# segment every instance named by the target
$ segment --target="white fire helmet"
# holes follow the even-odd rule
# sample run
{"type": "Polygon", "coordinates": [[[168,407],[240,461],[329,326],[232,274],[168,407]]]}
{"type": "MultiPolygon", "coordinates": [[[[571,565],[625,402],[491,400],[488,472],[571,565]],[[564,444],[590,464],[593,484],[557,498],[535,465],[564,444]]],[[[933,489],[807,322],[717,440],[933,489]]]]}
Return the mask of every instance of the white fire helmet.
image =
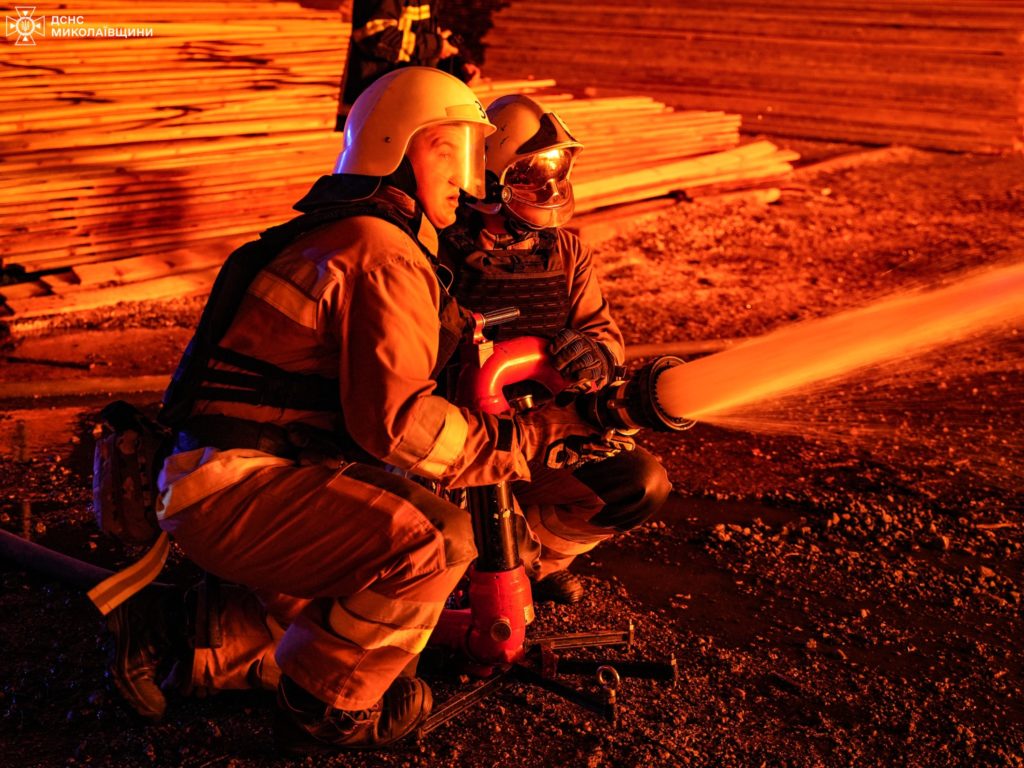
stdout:
{"type": "Polygon", "coordinates": [[[520,95],[509,95],[497,99],[487,108],[487,116],[498,129],[486,141],[486,166],[489,185],[487,198],[474,206],[485,212],[497,213],[502,206],[515,219],[533,229],[541,229],[562,226],[572,217],[575,206],[573,191],[569,176],[576,157],[583,146],[573,137],[559,117],[528,97],[520,95]]]}
{"type": "Polygon", "coordinates": [[[376,177],[386,176],[398,169],[413,136],[420,130],[434,125],[451,124],[464,127],[464,140],[459,143],[463,151],[457,175],[451,180],[471,196],[482,197],[485,192],[484,161],[484,139],[495,131],[480,102],[470,88],[459,79],[438,69],[426,67],[404,67],[388,73],[374,82],[357,98],[346,120],[343,147],[333,172],[376,177]]]}

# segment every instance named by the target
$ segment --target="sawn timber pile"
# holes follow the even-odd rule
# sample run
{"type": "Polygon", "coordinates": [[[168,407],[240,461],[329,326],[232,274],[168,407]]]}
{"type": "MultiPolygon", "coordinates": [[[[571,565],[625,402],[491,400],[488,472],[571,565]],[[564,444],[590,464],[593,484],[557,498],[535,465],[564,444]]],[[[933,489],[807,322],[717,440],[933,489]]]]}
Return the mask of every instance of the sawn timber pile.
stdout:
{"type": "MultiPolygon", "coordinates": [[[[8,284],[18,274],[28,279],[0,288],[0,313],[8,324],[39,323],[37,318],[116,304],[204,293],[225,255],[269,225],[285,220],[312,180],[332,169],[341,143],[333,128],[339,80],[350,28],[337,10],[314,10],[295,3],[252,2],[218,6],[185,0],[136,6],[112,1],[90,8],[84,25],[153,28],[153,38],[41,38],[35,47],[10,47],[16,65],[2,71],[0,138],[6,182],[0,188],[0,220],[6,233],[0,254],[8,284]]],[[[510,92],[536,92],[558,109],[589,147],[578,169],[580,211],[682,191],[771,183],[789,171],[793,153],[780,153],[768,141],[738,147],[739,117],[719,112],[677,112],[645,95],[579,100],[556,90],[554,80],[484,82],[477,91],[484,102],[510,92]]]]}
{"type": "MultiPolygon", "coordinates": [[[[8,67],[0,70],[0,146],[4,175],[13,182],[0,191],[0,222],[6,234],[0,252],[5,285],[0,285],[0,320],[23,329],[46,323],[46,317],[106,307],[124,301],[145,301],[207,292],[221,260],[235,247],[289,216],[289,209],[317,177],[331,171],[342,141],[333,128],[338,86],[351,27],[337,10],[319,10],[283,2],[244,2],[222,7],[190,0],[138,4],[107,0],[84,16],[85,27],[153,28],[152,38],[41,37],[35,46],[10,46],[8,67]]],[[[579,100],[557,89],[553,80],[485,80],[477,90],[485,104],[505,93],[532,92],[558,110],[587,147],[577,169],[578,211],[678,192],[697,194],[750,185],[771,185],[786,175],[795,156],[763,141],[739,147],[739,117],[719,111],[676,111],[645,95],[579,100]]]]}
{"type": "Polygon", "coordinates": [[[782,136],[981,152],[1022,151],[1024,142],[1024,3],[981,0],[898,0],[889,3],[878,0],[782,0],[770,4],[739,0],[675,0],[646,4],[615,4],[585,0],[513,0],[492,16],[493,27],[486,37],[488,70],[498,76],[536,74],[557,78],[563,86],[612,93],[623,90],[650,95],[681,109],[723,109],[743,115],[745,128],[782,136]]]}

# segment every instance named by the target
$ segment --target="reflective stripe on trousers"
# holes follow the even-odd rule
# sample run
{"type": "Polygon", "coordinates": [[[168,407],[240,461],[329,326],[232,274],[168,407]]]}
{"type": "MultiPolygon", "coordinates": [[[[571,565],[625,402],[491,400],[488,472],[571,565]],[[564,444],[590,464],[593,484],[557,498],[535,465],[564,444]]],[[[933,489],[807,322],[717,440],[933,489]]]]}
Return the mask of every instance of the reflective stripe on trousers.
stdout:
{"type": "MultiPolygon", "coordinates": [[[[635,451],[583,466],[574,472],[566,470],[543,470],[535,474],[534,482],[517,485],[516,490],[524,500],[526,519],[530,521],[530,530],[524,525],[516,527],[520,550],[531,578],[540,578],[568,566],[577,554],[588,551],[605,539],[640,524],[661,507],[670,491],[670,485],[663,469],[649,453],[638,447],[635,451]]],[[[215,689],[268,685],[272,671],[265,668],[268,652],[274,648],[276,640],[265,618],[267,612],[280,623],[289,624],[307,603],[280,595],[259,594],[266,608],[265,613],[235,610],[233,622],[224,622],[224,646],[203,652],[204,663],[196,663],[196,684],[215,689]],[[253,640],[263,637],[262,644],[253,640]]],[[[410,654],[393,654],[395,666],[410,654]]],[[[327,605],[328,614],[322,623],[329,623],[331,605],[327,605]]]]}
{"type": "MultiPolygon", "coordinates": [[[[469,514],[406,479],[366,465],[350,465],[343,470],[319,465],[268,467],[164,520],[162,525],[199,566],[223,578],[264,592],[308,600],[281,637],[276,656],[281,670],[314,695],[339,709],[362,709],[374,704],[427,640],[446,599],[475,555],[469,514]]],[[[229,648],[223,649],[219,661],[227,669],[240,669],[245,662],[227,659],[229,648]]]]}

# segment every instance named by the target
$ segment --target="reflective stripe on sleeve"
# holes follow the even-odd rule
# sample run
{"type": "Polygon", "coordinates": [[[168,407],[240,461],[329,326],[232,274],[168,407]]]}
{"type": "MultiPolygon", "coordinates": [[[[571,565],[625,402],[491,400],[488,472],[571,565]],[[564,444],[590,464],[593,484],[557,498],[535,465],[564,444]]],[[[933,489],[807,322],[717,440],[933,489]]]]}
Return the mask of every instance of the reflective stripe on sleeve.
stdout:
{"type": "Polygon", "coordinates": [[[419,463],[412,467],[413,471],[428,477],[439,477],[457,461],[463,452],[468,435],[468,423],[457,407],[449,406],[445,419],[444,425],[430,453],[419,463]]]}
{"type": "Polygon", "coordinates": [[[468,434],[468,424],[459,409],[440,397],[430,396],[420,402],[416,421],[405,429],[401,443],[384,458],[385,462],[430,478],[438,477],[454,464],[463,452],[468,434]]]}
{"type": "Polygon", "coordinates": [[[260,272],[249,288],[249,292],[276,309],[294,322],[306,328],[315,329],[317,307],[315,302],[296,286],[279,276],[265,270],[260,272]]]}
{"type": "Polygon", "coordinates": [[[357,30],[353,31],[352,36],[353,40],[359,41],[381,32],[390,27],[394,27],[399,25],[398,21],[394,19],[372,19],[363,27],[357,30]]]}

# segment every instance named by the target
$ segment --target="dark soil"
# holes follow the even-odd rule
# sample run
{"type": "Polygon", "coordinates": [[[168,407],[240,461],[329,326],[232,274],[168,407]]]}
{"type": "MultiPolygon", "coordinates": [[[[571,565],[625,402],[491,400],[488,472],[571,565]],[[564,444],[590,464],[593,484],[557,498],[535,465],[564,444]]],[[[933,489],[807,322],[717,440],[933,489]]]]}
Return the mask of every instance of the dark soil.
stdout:
{"type": "MultiPolygon", "coordinates": [[[[539,606],[535,634],[636,625],[636,646],[607,656],[678,660],[678,684],[625,679],[617,692],[621,711],[618,727],[540,690],[513,684],[451,725],[385,752],[306,762],[277,759],[270,746],[271,698],[254,692],[172,702],[164,723],[148,727],[130,717],[105,679],[102,622],[78,590],[3,565],[0,634],[0,727],[4,765],[255,766],[259,765],[430,766],[1017,766],[1024,765],[1022,603],[1024,524],[1024,356],[1018,331],[1010,327],[915,360],[904,360],[760,409],[764,435],[701,424],[682,434],[642,436],[668,467],[677,491],[660,517],[581,558],[576,567],[589,591],[576,607],[539,606]],[[850,433],[853,425],[883,425],[883,431],[850,433]]],[[[1024,254],[1024,159],[937,154],[893,148],[799,171],[776,205],[764,207],[737,202],[685,204],[597,249],[603,284],[631,343],[742,337],[865,304],[900,290],[948,283],[971,268],[1020,260],[1024,254]]],[[[107,396],[7,400],[0,422],[0,525],[107,567],[127,563],[133,555],[96,533],[90,510],[91,428],[107,396]]],[[[7,354],[52,362],[7,364],[0,378],[4,382],[92,376],[135,376],[169,371],[200,305],[192,300],[169,307],[128,308],[109,319],[92,318],[47,339],[27,339],[7,354]],[[89,371],[52,365],[61,362],[93,362],[89,371]]],[[[807,144],[796,149],[817,156],[859,149],[807,144]]],[[[189,566],[176,560],[169,575],[187,579],[189,566]]],[[[131,396],[152,408],[156,394],[131,396]]],[[[593,680],[565,678],[593,692],[593,680]]]]}

